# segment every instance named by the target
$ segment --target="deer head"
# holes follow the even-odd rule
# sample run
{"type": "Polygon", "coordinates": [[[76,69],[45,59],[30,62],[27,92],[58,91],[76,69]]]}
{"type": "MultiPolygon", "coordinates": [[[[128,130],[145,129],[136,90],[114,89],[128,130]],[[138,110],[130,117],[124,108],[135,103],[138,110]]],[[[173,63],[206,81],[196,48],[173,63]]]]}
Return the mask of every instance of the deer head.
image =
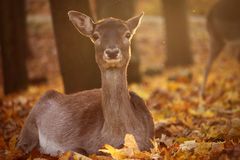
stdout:
{"type": "Polygon", "coordinates": [[[75,11],[69,11],[68,14],[71,21],[78,31],[83,35],[90,38],[94,44],[95,48],[95,55],[96,61],[101,71],[104,71],[110,69],[126,69],[129,63],[131,55],[130,47],[132,38],[140,23],[143,16],[143,13],[126,21],[114,18],[107,18],[99,21],[95,23],[90,17],[82,13],[75,11]]]}

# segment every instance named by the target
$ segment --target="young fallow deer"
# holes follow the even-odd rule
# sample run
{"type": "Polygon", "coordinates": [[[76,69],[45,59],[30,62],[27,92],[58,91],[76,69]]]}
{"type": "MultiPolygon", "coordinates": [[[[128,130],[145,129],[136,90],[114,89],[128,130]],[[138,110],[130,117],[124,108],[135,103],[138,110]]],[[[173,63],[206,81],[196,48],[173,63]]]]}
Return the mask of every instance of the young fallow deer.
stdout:
{"type": "Polygon", "coordinates": [[[89,37],[95,46],[95,55],[96,61],[100,69],[101,73],[102,88],[84,91],[70,95],[66,95],[53,91],[48,91],[37,103],[28,116],[19,137],[18,147],[22,148],[25,152],[29,152],[35,147],[39,147],[42,153],[53,155],[69,150],[78,152],[97,153],[100,148],[105,144],[109,144],[115,147],[122,147],[126,132],[134,135],[138,145],[141,150],[149,150],[152,145],[151,140],[154,136],[154,126],[152,117],[143,100],[136,94],[128,91],[127,78],[127,68],[131,55],[130,46],[132,37],[139,25],[144,14],[142,14],[125,21],[113,18],[107,18],[95,23],[86,15],[76,11],[70,11],[68,14],[70,19],[73,24],[82,35],[89,37]]]}
{"type": "Polygon", "coordinates": [[[214,61],[218,56],[223,48],[224,48],[225,44],[230,42],[230,43],[235,45],[237,49],[238,50],[235,50],[238,57],[239,62],[240,60],[240,0],[219,0],[211,9],[207,17],[207,26],[208,32],[210,36],[210,49],[211,49],[207,64],[205,70],[204,77],[201,90],[201,95],[203,96],[205,89],[205,87],[209,73],[209,72],[214,61]]]}

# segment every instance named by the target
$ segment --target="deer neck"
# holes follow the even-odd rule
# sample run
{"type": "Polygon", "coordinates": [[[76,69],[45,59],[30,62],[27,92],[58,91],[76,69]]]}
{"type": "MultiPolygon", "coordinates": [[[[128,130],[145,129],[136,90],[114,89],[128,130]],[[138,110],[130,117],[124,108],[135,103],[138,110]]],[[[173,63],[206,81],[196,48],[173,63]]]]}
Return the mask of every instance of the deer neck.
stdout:
{"type": "Polygon", "coordinates": [[[102,72],[102,101],[103,113],[105,121],[104,128],[105,126],[109,130],[113,129],[119,132],[119,130],[123,129],[130,125],[129,123],[131,123],[133,116],[134,118],[132,107],[131,109],[131,104],[128,90],[127,81],[126,69],[122,70],[118,69],[113,69],[111,70],[107,70],[102,72]]]}

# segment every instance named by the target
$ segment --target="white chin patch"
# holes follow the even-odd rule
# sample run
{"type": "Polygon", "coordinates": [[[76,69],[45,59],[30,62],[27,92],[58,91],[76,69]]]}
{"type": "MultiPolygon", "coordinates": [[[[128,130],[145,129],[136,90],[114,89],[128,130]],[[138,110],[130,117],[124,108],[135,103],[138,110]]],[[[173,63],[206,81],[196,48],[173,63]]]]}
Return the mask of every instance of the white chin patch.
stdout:
{"type": "Polygon", "coordinates": [[[109,59],[104,61],[108,62],[107,63],[107,65],[106,63],[107,67],[117,67],[119,64],[121,60],[122,59],[109,59]]]}
{"type": "Polygon", "coordinates": [[[120,62],[122,60],[120,59],[106,59],[105,61],[110,64],[115,64],[120,62]]]}

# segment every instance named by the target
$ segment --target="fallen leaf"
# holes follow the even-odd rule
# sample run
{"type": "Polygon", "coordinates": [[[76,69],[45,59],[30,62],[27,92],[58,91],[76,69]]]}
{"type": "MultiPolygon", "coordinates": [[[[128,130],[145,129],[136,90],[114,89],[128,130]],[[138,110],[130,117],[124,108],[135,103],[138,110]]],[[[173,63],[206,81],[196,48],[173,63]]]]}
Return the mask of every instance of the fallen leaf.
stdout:
{"type": "Polygon", "coordinates": [[[190,141],[186,141],[182,144],[179,145],[181,146],[179,146],[182,151],[189,151],[197,147],[198,144],[194,141],[196,140],[192,140],[190,141]]]}
{"type": "Polygon", "coordinates": [[[139,151],[139,148],[135,139],[133,135],[129,134],[126,134],[124,140],[124,146],[128,148],[130,148],[136,151],[139,151]]]}
{"type": "MultiPolygon", "coordinates": [[[[72,151],[67,151],[69,152],[66,152],[58,158],[60,159],[58,160],[92,160],[92,159],[87,157],[83,155],[72,151]]],[[[43,159],[38,159],[41,160],[45,160],[43,159]]]]}

